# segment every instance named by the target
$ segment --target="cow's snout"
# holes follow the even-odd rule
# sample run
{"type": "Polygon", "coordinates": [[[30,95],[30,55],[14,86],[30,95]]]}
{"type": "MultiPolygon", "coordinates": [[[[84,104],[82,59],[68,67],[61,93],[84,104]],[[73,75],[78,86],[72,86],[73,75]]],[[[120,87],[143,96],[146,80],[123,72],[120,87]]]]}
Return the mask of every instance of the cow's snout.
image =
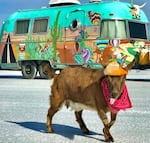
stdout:
{"type": "Polygon", "coordinates": [[[112,97],[110,98],[118,99],[120,95],[119,92],[112,92],[112,97]]]}

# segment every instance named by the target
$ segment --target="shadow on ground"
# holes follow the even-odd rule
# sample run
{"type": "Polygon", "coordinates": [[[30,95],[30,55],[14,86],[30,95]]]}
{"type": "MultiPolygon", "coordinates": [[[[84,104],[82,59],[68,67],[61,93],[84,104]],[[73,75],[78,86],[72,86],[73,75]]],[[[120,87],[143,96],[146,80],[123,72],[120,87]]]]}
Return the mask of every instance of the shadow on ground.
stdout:
{"type": "MultiPolygon", "coordinates": [[[[53,124],[53,128],[55,132],[55,134],[57,134],[63,136],[63,137],[71,139],[71,140],[75,138],[74,137],[75,135],[88,137],[89,138],[95,139],[101,141],[105,142],[104,141],[103,139],[100,139],[93,136],[96,135],[103,136],[103,134],[99,134],[95,132],[91,131],[90,132],[88,135],[81,134],[83,133],[81,132],[80,128],[78,128],[66,125],[57,124],[53,124]]],[[[16,124],[22,127],[33,130],[39,132],[44,133],[48,133],[47,130],[46,124],[41,122],[18,122],[10,121],[6,121],[7,123],[16,124]]]]}
{"type": "Polygon", "coordinates": [[[143,82],[150,82],[150,79],[136,79],[128,78],[125,80],[130,81],[135,81],[138,82],[136,81],[143,82]]]}

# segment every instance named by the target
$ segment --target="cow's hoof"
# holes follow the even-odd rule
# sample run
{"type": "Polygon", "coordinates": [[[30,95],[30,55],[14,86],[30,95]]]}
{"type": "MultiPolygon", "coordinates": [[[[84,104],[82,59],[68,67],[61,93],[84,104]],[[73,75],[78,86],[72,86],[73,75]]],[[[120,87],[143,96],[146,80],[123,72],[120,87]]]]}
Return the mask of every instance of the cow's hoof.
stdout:
{"type": "Polygon", "coordinates": [[[105,140],[105,142],[114,142],[114,140],[109,131],[109,129],[105,128],[103,129],[105,140]]]}
{"type": "Polygon", "coordinates": [[[85,129],[82,129],[82,133],[85,134],[89,134],[89,130],[87,128],[83,128],[85,129]]]}
{"type": "Polygon", "coordinates": [[[113,142],[114,142],[114,139],[111,137],[109,137],[109,138],[104,141],[106,142],[110,142],[108,143],[113,142]]]}
{"type": "Polygon", "coordinates": [[[48,131],[48,133],[54,133],[54,130],[51,128],[47,127],[48,131]]]}

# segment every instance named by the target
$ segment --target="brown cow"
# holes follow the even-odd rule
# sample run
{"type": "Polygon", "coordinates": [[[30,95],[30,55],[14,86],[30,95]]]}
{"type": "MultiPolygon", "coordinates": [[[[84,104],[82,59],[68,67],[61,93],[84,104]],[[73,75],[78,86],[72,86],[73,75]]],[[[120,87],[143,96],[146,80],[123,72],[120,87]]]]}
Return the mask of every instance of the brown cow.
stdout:
{"type": "MultiPolygon", "coordinates": [[[[116,115],[118,115],[110,111],[103,94],[102,87],[100,86],[101,84],[102,79],[105,77],[104,73],[104,69],[97,70],[89,69],[91,68],[77,67],[68,67],[63,70],[62,70],[60,74],[55,76],[54,79],[51,89],[50,104],[51,106],[48,111],[47,118],[47,125],[48,131],[49,133],[53,133],[54,131],[52,127],[52,119],[54,115],[57,111],[59,111],[63,104],[75,110],[75,113],[76,119],[83,133],[88,133],[89,131],[84,122],[82,118],[82,111],[85,109],[91,109],[97,111],[98,114],[104,125],[104,129],[103,130],[106,142],[107,141],[114,141],[114,140],[109,131],[111,126],[113,125],[116,119],[116,115]],[[111,112],[111,121],[109,122],[106,114],[107,112],[111,112]]],[[[126,75],[122,75],[124,76],[107,76],[107,80],[110,92],[112,97],[117,99],[121,95],[123,88],[124,82],[125,84],[126,75]]],[[[125,69],[127,70],[133,65],[131,64],[125,69]]]]}

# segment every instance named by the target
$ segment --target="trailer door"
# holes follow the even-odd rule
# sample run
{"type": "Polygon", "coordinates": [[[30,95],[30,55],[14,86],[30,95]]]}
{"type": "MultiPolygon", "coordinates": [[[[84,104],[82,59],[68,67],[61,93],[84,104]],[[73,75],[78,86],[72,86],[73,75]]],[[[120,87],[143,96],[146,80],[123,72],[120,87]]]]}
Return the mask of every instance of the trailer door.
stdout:
{"type": "Polygon", "coordinates": [[[18,70],[19,66],[16,61],[16,57],[15,57],[12,45],[10,38],[10,35],[8,35],[6,40],[5,44],[2,44],[2,46],[5,46],[3,48],[1,60],[1,68],[6,69],[10,69],[15,68],[13,69],[17,68],[18,70]]]}
{"type": "Polygon", "coordinates": [[[85,25],[85,12],[82,10],[77,10],[79,9],[75,10],[67,14],[64,22],[65,26],[65,29],[64,34],[65,32],[64,39],[64,61],[68,64],[74,64],[76,63],[74,57],[75,52],[76,54],[75,46],[77,37],[79,37],[81,32],[83,29],[85,25]]]}

